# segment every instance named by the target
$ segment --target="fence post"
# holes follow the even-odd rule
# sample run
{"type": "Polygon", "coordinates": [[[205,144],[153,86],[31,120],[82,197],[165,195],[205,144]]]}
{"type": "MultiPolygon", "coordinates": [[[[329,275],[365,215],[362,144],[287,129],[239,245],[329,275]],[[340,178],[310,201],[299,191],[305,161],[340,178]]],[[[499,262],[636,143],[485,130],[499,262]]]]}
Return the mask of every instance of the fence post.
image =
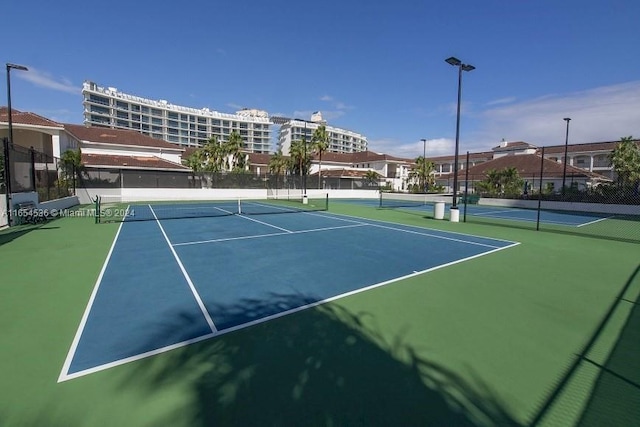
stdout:
{"type": "Polygon", "coordinates": [[[29,149],[30,159],[30,163],[31,167],[30,172],[30,177],[31,185],[33,189],[34,192],[37,192],[35,173],[35,151],[32,145],[29,149]]]}
{"type": "Polygon", "coordinates": [[[465,176],[465,184],[464,201],[464,205],[463,222],[466,222],[467,207],[468,201],[468,187],[469,183],[468,179],[469,175],[469,163],[470,155],[468,150],[466,154],[465,176]]]}
{"type": "Polygon", "coordinates": [[[545,147],[543,146],[542,148],[540,168],[540,179],[538,199],[537,217],[536,226],[536,231],[539,231],[540,221],[541,206],[542,196],[543,180],[544,158],[544,151],[545,147]]]}
{"type": "Polygon", "coordinates": [[[8,138],[3,138],[4,165],[4,171],[6,198],[7,226],[12,226],[12,210],[11,202],[12,198],[11,196],[12,192],[11,187],[11,166],[9,154],[10,152],[9,142],[8,138]]]}

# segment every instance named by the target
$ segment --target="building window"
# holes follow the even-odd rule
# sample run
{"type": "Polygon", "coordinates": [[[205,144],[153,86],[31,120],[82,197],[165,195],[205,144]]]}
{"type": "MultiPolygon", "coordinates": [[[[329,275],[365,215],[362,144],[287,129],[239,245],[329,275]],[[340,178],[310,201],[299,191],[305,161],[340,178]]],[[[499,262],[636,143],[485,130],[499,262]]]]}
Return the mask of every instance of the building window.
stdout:
{"type": "Polygon", "coordinates": [[[109,108],[101,107],[93,105],[92,105],[90,110],[92,113],[96,113],[108,115],[110,112],[109,108]]]}
{"type": "Polygon", "coordinates": [[[109,99],[104,97],[99,96],[92,94],[90,94],[89,99],[89,101],[95,103],[105,105],[109,105],[109,99]]]}

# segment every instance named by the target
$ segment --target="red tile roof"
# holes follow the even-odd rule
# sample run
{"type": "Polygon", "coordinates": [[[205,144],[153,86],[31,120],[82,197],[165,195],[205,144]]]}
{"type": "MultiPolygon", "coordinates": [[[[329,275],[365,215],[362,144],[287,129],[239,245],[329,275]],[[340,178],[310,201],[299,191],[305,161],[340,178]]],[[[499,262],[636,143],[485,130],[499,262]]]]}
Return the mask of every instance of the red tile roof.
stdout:
{"type": "MultiPolygon", "coordinates": [[[[517,169],[520,177],[524,178],[536,175],[540,176],[541,157],[536,154],[529,154],[525,155],[507,155],[470,167],[468,171],[469,177],[475,176],[476,181],[480,176],[483,180],[489,170],[501,170],[505,168],[513,167],[517,169]]],[[[550,177],[557,177],[563,175],[564,168],[563,164],[545,158],[543,162],[543,176],[550,177]]],[[[567,165],[567,176],[608,180],[609,179],[599,174],[587,171],[586,170],[567,165]]],[[[466,175],[466,170],[460,170],[458,174],[458,179],[464,179],[466,175]]],[[[437,179],[447,179],[453,177],[453,173],[441,176],[437,179]]]]}
{"type": "MultiPolygon", "coordinates": [[[[567,146],[568,153],[577,152],[604,151],[608,153],[614,149],[617,143],[621,142],[619,141],[602,142],[598,142],[577,144],[571,144],[567,146]]],[[[565,145],[557,145],[555,146],[545,146],[545,156],[552,154],[557,154],[564,155],[565,145]]],[[[635,141],[640,147],[640,139],[636,139],[635,141]]],[[[541,149],[537,150],[540,154],[541,149]]]]}
{"type": "Polygon", "coordinates": [[[179,146],[167,142],[163,140],[153,138],[132,130],[126,130],[96,127],[87,127],[83,125],[68,124],[64,124],[65,130],[79,140],[89,142],[127,146],[152,147],[162,149],[169,149],[179,151],[185,150],[179,146]]]}
{"type": "Polygon", "coordinates": [[[85,167],[127,168],[132,169],[136,169],[171,170],[189,172],[189,168],[166,160],[155,156],[151,156],[147,157],[139,156],[111,155],[82,153],[82,162],[85,167]]]}
{"type": "MultiPolygon", "coordinates": [[[[48,127],[62,128],[64,125],[31,112],[23,112],[12,108],[11,113],[12,124],[14,125],[19,124],[35,126],[48,127]]],[[[8,107],[0,107],[0,122],[8,123],[8,107]]]]}
{"type": "Polygon", "coordinates": [[[248,153],[249,163],[252,165],[268,165],[272,155],[263,153],[248,153]]]}
{"type": "Polygon", "coordinates": [[[521,141],[516,141],[512,142],[506,142],[504,146],[500,145],[492,148],[492,150],[497,152],[506,151],[511,151],[531,149],[536,149],[537,147],[528,143],[521,141]]]}

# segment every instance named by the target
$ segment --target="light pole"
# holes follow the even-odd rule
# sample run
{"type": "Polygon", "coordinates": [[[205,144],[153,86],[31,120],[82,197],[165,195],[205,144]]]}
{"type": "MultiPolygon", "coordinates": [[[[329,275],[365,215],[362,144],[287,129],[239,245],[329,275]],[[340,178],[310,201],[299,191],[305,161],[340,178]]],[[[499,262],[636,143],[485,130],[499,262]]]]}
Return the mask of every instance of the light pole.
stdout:
{"type": "Polygon", "coordinates": [[[567,122],[566,123],[566,136],[565,140],[564,161],[563,169],[562,192],[562,198],[564,201],[565,195],[566,172],[567,166],[568,146],[569,124],[571,118],[567,118],[562,119],[567,122]]]}
{"type": "MultiPolygon", "coordinates": [[[[454,166],[453,202],[451,209],[457,211],[458,172],[459,152],[459,140],[460,118],[461,99],[462,79],[462,71],[471,71],[475,69],[475,67],[469,64],[465,64],[455,57],[450,57],[444,61],[451,65],[458,67],[458,86],[457,109],[456,132],[454,166]]],[[[453,214],[452,216],[451,221],[457,222],[458,215],[456,219],[453,214]]]]}
{"type": "Polygon", "coordinates": [[[303,202],[306,201],[307,195],[307,184],[306,186],[307,176],[306,166],[307,160],[307,144],[306,139],[307,127],[307,123],[305,119],[304,124],[304,131],[303,135],[302,140],[304,147],[304,153],[302,169],[303,173],[303,202]]]}
{"type": "Polygon", "coordinates": [[[420,139],[423,143],[423,177],[424,181],[423,190],[426,194],[427,181],[426,172],[426,139],[420,139]]]}
{"type": "Polygon", "coordinates": [[[9,135],[8,144],[5,154],[5,180],[7,211],[7,217],[8,225],[11,226],[11,176],[9,156],[9,152],[13,144],[13,131],[12,118],[11,95],[10,73],[11,69],[24,71],[28,71],[27,67],[18,64],[6,63],[7,81],[7,95],[8,99],[7,102],[8,130],[9,135]]]}

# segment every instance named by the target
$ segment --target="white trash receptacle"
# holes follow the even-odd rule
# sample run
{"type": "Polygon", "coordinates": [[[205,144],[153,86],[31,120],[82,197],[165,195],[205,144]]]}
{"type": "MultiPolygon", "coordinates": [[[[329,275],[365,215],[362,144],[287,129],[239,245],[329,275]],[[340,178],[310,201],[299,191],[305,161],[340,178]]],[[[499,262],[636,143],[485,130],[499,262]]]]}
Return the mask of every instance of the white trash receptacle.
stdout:
{"type": "Polygon", "coordinates": [[[459,222],[459,210],[456,206],[456,208],[451,208],[450,211],[450,222],[459,222]]]}
{"type": "Polygon", "coordinates": [[[434,218],[437,219],[444,219],[445,207],[445,202],[441,202],[439,201],[434,203],[434,218]]]}

